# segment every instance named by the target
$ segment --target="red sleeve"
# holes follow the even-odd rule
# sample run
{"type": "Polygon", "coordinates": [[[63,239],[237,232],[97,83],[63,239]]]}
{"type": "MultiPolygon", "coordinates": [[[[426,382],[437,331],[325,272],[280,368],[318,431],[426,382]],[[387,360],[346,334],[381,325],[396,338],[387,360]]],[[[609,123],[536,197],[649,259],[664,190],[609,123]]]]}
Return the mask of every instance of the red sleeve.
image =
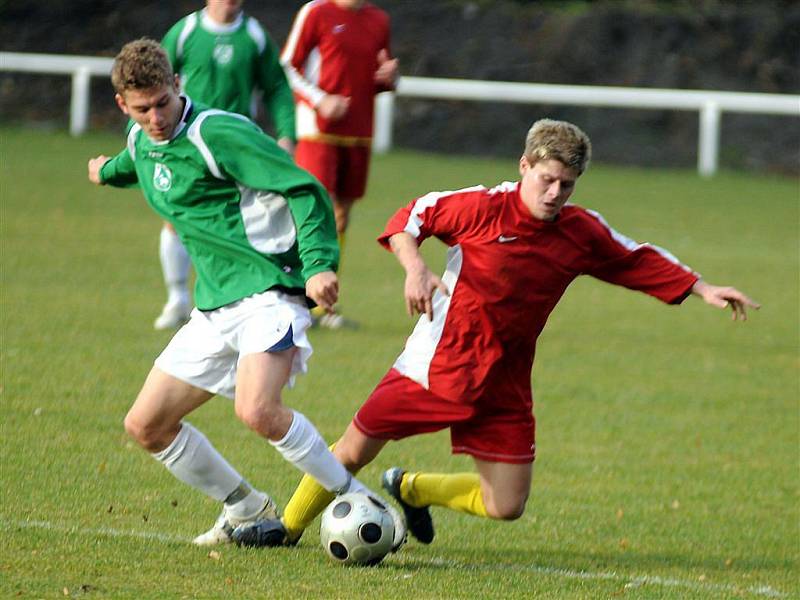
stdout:
{"type": "Polygon", "coordinates": [[[413,201],[396,212],[389,220],[383,232],[377,239],[380,244],[389,249],[389,238],[397,233],[406,232],[415,237],[420,245],[427,237],[434,236],[448,245],[454,245],[475,226],[478,215],[476,209],[480,198],[484,196],[486,189],[481,187],[453,192],[431,192],[413,201]]]}
{"type": "Polygon", "coordinates": [[[590,225],[594,231],[592,264],[586,269],[586,273],[609,283],[646,293],[668,304],[680,304],[691,292],[692,285],[699,279],[699,275],[683,264],[666,250],[650,244],[639,244],[612,229],[599,214],[587,210],[588,217],[595,220],[590,225]]]}
{"type": "MultiPolygon", "coordinates": [[[[384,14],[384,40],[380,48],[386,50],[390,59],[394,58],[391,51],[390,36],[391,38],[390,29],[390,21],[388,15],[384,14]]],[[[391,91],[396,90],[396,81],[390,85],[376,85],[376,93],[391,91]]]]}
{"type": "Polygon", "coordinates": [[[296,16],[281,55],[281,62],[286,70],[287,78],[292,89],[295,93],[314,107],[323,93],[313,84],[304,79],[303,72],[307,60],[312,50],[319,45],[318,25],[319,16],[318,4],[314,2],[309,2],[300,9],[296,16]]]}

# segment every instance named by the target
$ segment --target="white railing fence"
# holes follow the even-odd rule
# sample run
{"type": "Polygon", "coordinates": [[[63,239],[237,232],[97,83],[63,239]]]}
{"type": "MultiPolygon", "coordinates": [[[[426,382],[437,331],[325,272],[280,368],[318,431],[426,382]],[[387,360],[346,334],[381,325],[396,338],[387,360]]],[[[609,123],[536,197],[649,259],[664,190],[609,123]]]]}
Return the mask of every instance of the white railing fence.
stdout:
{"type": "MultiPolygon", "coordinates": [[[[395,96],[437,99],[626,108],[698,111],[699,117],[698,154],[697,169],[702,176],[712,176],[718,168],[720,125],[722,112],[731,112],[800,116],[800,95],[747,93],[714,91],[539,84],[435,78],[401,77],[396,93],[384,93],[377,96],[373,148],[378,153],[389,151],[392,144],[395,96]]],[[[88,127],[91,76],[108,76],[113,61],[109,58],[61,55],[0,52],[0,71],[72,75],[70,118],[70,131],[74,136],[83,133],[88,127]]]]}

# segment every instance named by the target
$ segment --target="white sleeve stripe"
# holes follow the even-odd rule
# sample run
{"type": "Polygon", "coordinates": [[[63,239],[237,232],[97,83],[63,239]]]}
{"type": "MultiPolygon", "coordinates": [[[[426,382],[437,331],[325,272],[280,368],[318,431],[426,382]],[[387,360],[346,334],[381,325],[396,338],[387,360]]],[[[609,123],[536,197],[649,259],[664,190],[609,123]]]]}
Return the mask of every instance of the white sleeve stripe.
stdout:
{"type": "Polygon", "coordinates": [[[286,73],[291,88],[297,93],[309,99],[309,100],[315,107],[326,93],[311,82],[304,78],[300,72],[293,66],[292,59],[296,51],[300,35],[308,15],[312,9],[319,2],[313,1],[304,5],[298,13],[288,38],[280,59],[286,73]]]}
{"type": "Polygon", "coordinates": [[[649,248],[655,251],[665,259],[674,264],[679,266],[688,272],[692,272],[692,269],[680,262],[675,256],[665,249],[653,244],[645,243],[638,243],[613,229],[598,212],[587,209],[587,212],[601,223],[609,232],[613,239],[627,250],[632,252],[642,248],[649,248]]]}
{"type": "Polygon", "coordinates": [[[311,9],[316,2],[311,1],[303,6],[298,13],[287,40],[281,58],[281,62],[290,62],[296,50],[297,44],[305,21],[311,9]]]}
{"type": "Polygon", "coordinates": [[[210,109],[200,113],[187,131],[187,138],[197,147],[213,176],[219,179],[226,179],[222,174],[216,161],[210,149],[203,139],[200,129],[202,124],[206,118],[216,115],[226,115],[234,117],[250,122],[248,118],[239,114],[216,109],[210,109]]]}
{"type": "Polygon", "coordinates": [[[132,160],[136,161],[136,157],[135,144],[136,136],[139,132],[141,130],[141,126],[135,123],[131,128],[128,134],[127,139],[127,149],[132,160]]]}
{"type": "Polygon", "coordinates": [[[431,192],[417,199],[413,207],[403,231],[410,234],[416,238],[420,237],[422,222],[421,214],[428,208],[434,207],[441,198],[456,194],[487,189],[483,186],[479,185],[454,191],[431,192]]]}
{"type": "Polygon", "coordinates": [[[195,28],[197,24],[197,13],[193,13],[188,16],[178,39],[176,49],[176,58],[181,59],[183,54],[183,50],[185,42],[188,37],[195,28]]]}
{"type": "Polygon", "coordinates": [[[246,28],[248,34],[257,46],[259,55],[263,53],[266,47],[266,34],[258,21],[254,18],[248,16],[246,28]]]}

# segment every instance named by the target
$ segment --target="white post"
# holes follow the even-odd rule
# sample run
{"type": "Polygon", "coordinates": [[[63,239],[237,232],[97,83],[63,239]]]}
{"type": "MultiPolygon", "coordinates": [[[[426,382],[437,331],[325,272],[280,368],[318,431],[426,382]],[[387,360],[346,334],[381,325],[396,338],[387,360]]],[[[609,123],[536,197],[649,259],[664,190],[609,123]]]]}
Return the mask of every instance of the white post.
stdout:
{"type": "Polygon", "coordinates": [[[392,128],[394,116],[395,93],[391,92],[385,92],[377,95],[375,101],[373,144],[372,149],[375,154],[384,154],[391,149],[392,141],[392,128]]]}
{"type": "Polygon", "coordinates": [[[716,173],[718,166],[718,159],[720,135],[720,123],[721,111],[718,103],[713,101],[708,101],[704,103],[700,113],[698,147],[698,173],[704,177],[711,177],[716,173]]]}
{"type": "Polygon", "coordinates": [[[70,112],[70,134],[77,137],[86,131],[88,124],[90,89],[90,78],[91,76],[89,68],[85,66],[81,66],[76,69],[72,75],[71,105],[70,112]]]}

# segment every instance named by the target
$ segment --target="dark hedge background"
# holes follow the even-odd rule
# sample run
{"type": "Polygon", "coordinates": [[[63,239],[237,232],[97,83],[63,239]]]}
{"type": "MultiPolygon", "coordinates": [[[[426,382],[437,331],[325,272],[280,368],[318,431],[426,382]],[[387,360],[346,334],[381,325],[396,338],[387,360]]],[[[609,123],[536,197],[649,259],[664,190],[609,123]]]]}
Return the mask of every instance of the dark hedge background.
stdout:
{"type": "MultiPolygon", "coordinates": [[[[375,0],[393,17],[393,52],[401,59],[401,72],[408,75],[529,82],[716,90],[800,94],[800,1],[560,1],[375,0]]],[[[399,99],[394,134],[396,146],[442,152],[517,157],[526,128],[539,116],[569,119],[581,125],[592,137],[598,162],[692,168],[696,162],[698,117],[695,112],[636,110],[399,99]]],[[[203,5],[203,1],[158,2],[59,0],[18,3],[0,0],[0,50],[113,56],[124,42],[143,35],[160,38],[174,21],[203,5]]],[[[721,163],[723,167],[796,174],[800,172],[800,118],[722,113],[721,163]]],[[[0,73],[0,118],[5,122],[25,122],[46,127],[65,127],[68,120],[69,78],[0,73]]],[[[294,15],[303,2],[248,0],[244,8],[259,19],[279,46],[284,42],[294,15]]],[[[97,79],[93,81],[92,127],[121,128],[124,122],[114,106],[109,82],[97,79]]]]}

